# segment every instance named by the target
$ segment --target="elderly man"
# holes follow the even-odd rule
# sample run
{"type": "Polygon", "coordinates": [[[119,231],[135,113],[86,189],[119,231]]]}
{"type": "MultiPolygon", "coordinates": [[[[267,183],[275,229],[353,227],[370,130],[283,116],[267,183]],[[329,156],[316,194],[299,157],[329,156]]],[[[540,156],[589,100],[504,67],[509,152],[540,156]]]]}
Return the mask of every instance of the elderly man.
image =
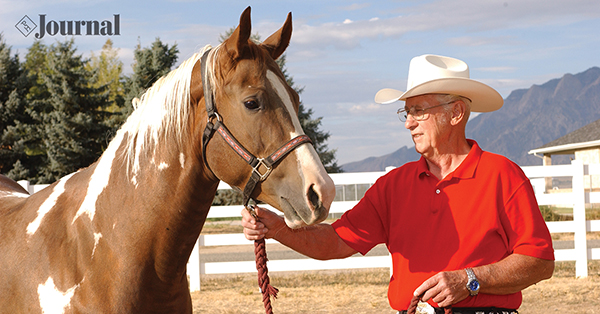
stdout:
{"type": "Polygon", "coordinates": [[[452,306],[454,313],[514,313],[522,303],[521,290],[551,276],[554,268],[554,255],[550,235],[539,210],[530,182],[518,166],[504,157],[483,151],[475,141],[466,138],[465,131],[470,112],[487,112],[499,109],[503,103],[501,96],[491,87],[469,78],[468,66],[460,60],[443,56],[423,55],[413,59],[410,63],[407,92],[383,88],[374,99],[380,103],[390,103],[398,100],[405,101],[405,107],[398,111],[400,119],[411,133],[416,149],[422,156],[418,161],[408,163],[391,171],[376,182],[356,206],[331,225],[323,224],[292,230],[287,227],[282,218],[265,209],[257,208],[258,221],[244,211],[242,223],[247,239],[273,238],[299,252],[315,259],[345,258],[358,252],[365,254],[376,245],[385,243],[392,256],[393,270],[388,292],[389,304],[400,313],[406,312],[413,296],[418,296],[439,311],[444,307],[452,306]]]}

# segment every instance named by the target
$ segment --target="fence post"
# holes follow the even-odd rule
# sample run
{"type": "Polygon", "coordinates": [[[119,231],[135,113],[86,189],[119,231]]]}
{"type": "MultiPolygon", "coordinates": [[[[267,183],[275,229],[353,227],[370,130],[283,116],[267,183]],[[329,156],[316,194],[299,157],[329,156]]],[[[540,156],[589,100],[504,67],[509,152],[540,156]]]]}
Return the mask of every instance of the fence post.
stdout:
{"type": "Polygon", "coordinates": [[[582,161],[578,160],[572,160],[573,174],[572,181],[573,209],[573,221],[575,225],[574,241],[576,264],[575,263],[576,273],[576,277],[588,277],[588,258],[587,241],[586,236],[587,232],[585,206],[585,190],[584,183],[585,167],[582,161]]]}
{"type": "Polygon", "coordinates": [[[22,180],[18,181],[19,186],[20,185],[31,194],[33,194],[33,187],[28,180],[22,180]]]}
{"type": "Polygon", "coordinates": [[[187,266],[187,273],[190,291],[192,292],[201,290],[200,273],[201,275],[200,265],[201,265],[200,261],[199,246],[199,239],[195,244],[192,252],[189,258],[187,266]]]}

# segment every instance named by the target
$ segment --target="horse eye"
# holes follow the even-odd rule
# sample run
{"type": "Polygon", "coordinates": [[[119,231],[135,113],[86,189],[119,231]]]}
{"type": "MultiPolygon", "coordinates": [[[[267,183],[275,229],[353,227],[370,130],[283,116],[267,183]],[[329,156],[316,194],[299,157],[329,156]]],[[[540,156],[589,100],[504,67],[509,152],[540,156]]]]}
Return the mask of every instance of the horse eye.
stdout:
{"type": "Polygon", "coordinates": [[[259,108],[259,105],[257,101],[253,100],[248,100],[244,102],[244,106],[248,109],[251,110],[255,110],[259,108]]]}

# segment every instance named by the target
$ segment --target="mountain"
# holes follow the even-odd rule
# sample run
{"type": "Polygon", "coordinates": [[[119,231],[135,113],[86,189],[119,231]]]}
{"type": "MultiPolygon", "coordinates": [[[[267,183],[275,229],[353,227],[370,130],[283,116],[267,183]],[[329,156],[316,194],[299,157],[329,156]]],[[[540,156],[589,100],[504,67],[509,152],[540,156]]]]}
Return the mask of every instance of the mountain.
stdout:
{"type": "Polygon", "coordinates": [[[421,156],[415,151],[414,147],[407,147],[405,146],[390,154],[379,157],[370,157],[361,161],[353,162],[342,165],[342,169],[346,172],[359,172],[382,171],[389,166],[399,166],[409,161],[418,160],[421,156]]]}
{"type": "MultiPolygon", "coordinates": [[[[565,135],[594,121],[600,119],[600,67],[593,67],[583,72],[575,75],[567,74],[561,78],[551,80],[541,85],[534,85],[528,89],[515,90],[505,99],[503,107],[497,111],[489,113],[482,113],[468,121],[466,132],[468,137],[476,140],[484,150],[500,154],[505,156],[522,166],[541,165],[541,160],[537,157],[526,154],[529,150],[534,149],[565,135]]],[[[382,171],[388,166],[399,166],[405,163],[419,158],[413,147],[403,147],[393,153],[379,157],[371,157],[364,160],[342,165],[342,169],[347,172],[368,171],[382,171]]],[[[553,164],[557,160],[553,156],[553,164]]]]}

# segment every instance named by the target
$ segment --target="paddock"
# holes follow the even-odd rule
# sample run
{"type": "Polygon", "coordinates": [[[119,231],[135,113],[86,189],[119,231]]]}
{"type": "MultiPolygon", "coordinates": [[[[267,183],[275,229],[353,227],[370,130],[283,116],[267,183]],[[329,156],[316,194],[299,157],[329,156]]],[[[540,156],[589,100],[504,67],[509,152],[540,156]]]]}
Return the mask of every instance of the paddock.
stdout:
{"type": "MultiPolygon", "coordinates": [[[[556,262],[574,262],[574,277],[583,278],[589,275],[589,262],[600,260],[600,246],[595,245],[594,239],[588,242],[587,238],[600,231],[600,220],[585,220],[585,209],[593,204],[600,204],[600,193],[587,190],[585,182],[594,175],[600,175],[600,165],[585,165],[576,160],[569,165],[539,166],[521,167],[531,180],[539,205],[560,206],[568,206],[573,208],[573,220],[546,222],[551,234],[573,234],[572,245],[568,245],[564,248],[555,249],[556,262]],[[565,178],[570,179],[572,186],[564,190],[546,190],[545,183],[547,178],[565,178]]],[[[226,234],[201,234],[188,263],[188,275],[191,291],[200,291],[202,286],[201,279],[203,275],[256,273],[255,263],[252,256],[247,260],[203,262],[202,248],[229,248],[229,252],[237,250],[241,246],[253,244],[240,233],[228,233],[226,234]]],[[[364,256],[355,256],[342,260],[321,261],[305,258],[276,259],[269,255],[268,269],[273,274],[282,272],[380,268],[389,270],[391,260],[388,254],[377,253],[364,256]]],[[[367,188],[387,172],[346,173],[329,174],[336,186],[337,196],[330,209],[330,215],[340,215],[355,205],[367,188]]],[[[241,218],[242,205],[212,206],[207,218],[235,220],[241,218]]],[[[30,185],[25,181],[19,181],[31,194],[45,187],[44,185],[30,185]]],[[[277,245],[276,241],[268,239],[266,244],[269,253],[269,246],[277,245]]],[[[221,182],[218,189],[231,189],[229,185],[221,182]]],[[[243,256],[240,252],[232,254],[243,256]]],[[[266,204],[266,208],[274,209],[266,204]]]]}

